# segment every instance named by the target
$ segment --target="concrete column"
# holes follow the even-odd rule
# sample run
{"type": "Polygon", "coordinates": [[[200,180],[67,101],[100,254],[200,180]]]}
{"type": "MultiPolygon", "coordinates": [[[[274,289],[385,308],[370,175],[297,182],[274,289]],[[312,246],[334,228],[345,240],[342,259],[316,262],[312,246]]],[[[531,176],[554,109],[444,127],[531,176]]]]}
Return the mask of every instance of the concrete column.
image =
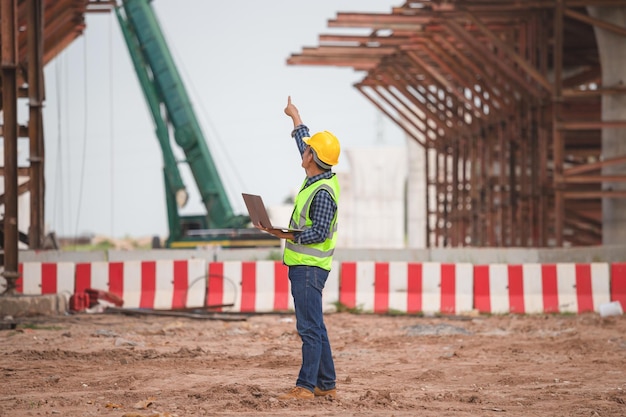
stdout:
{"type": "MultiPolygon", "coordinates": [[[[602,68],[602,83],[604,87],[622,86],[626,85],[626,37],[595,26],[595,31],[602,68]]],[[[623,244],[626,240],[626,198],[604,198],[602,204],[603,245],[623,244]]],[[[605,128],[602,133],[602,157],[607,159],[626,155],[626,129],[620,128],[605,128]]],[[[602,97],[602,118],[607,121],[614,120],[626,120],[626,95],[621,94],[607,94],[602,97]]],[[[617,26],[626,27],[626,6],[614,7],[604,7],[594,6],[587,8],[590,16],[617,26]]],[[[603,175],[626,175],[626,166],[622,165],[607,167],[603,169],[603,175]]],[[[626,183],[607,183],[603,183],[603,189],[626,190],[626,183]]]]}
{"type": "Polygon", "coordinates": [[[425,152],[423,147],[415,140],[407,136],[406,141],[407,145],[408,165],[407,206],[406,214],[407,220],[408,248],[425,248],[427,239],[426,232],[426,197],[425,159],[425,152]]]}

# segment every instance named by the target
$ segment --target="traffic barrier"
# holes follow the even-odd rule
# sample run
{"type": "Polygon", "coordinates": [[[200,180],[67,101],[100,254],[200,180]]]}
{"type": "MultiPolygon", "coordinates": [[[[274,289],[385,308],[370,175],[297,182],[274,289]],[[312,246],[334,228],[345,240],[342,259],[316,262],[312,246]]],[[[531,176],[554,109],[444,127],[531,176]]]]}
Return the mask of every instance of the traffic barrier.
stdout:
{"type": "Polygon", "coordinates": [[[401,262],[343,262],[341,266],[339,303],[349,308],[355,308],[376,313],[384,313],[396,311],[410,313],[442,313],[453,314],[472,310],[472,292],[473,284],[471,264],[462,263],[452,264],[432,262],[421,263],[401,262]]]}
{"type": "Polygon", "coordinates": [[[613,263],[611,266],[611,301],[619,301],[624,310],[626,307],[626,262],[622,263],[613,263]]]}
{"type": "Polygon", "coordinates": [[[253,262],[228,261],[226,262],[212,262],[208,264],[208,281],[206,303],[207,307],[213,307],[219,311],[242,312],[260,312],[285,311],[293,308],[290,293],[289,281],[287,275],[287,267],[277,261],[261,261],[253,262]]]}
{"type": "MultiPolygon", "coordinates": [[[[338,303],[348,308],[356,308],[377,313],[401,312],[408,313],[459,313],[475,309],[482,313],[571,313],[598,312],[600,305],[616,300],[626,307],[626,263],[496,264],[480,265],[439,263],[385,262],[334,262],[323,293],[324,312],[334,311],[338,303]]],[[[180,260],[75,263],[67,262],[28,262],[19,264],[20,277],[16,282],[17,292],[30,295],[64,293],[69,295],[85,291],[90,288],[106,291],[121,297],[126,308],[176,309],[209,306],[221,311],[258,313],[294,310],[287,268],[279,261],[243,261],[209,262],[200,259],[180,260]]]]}
{"type": "Polygon", "coordinates": [[[571,313],[597,312],[600,305],[609,301],[609,268],[607,263],[591,263],[587,264],[571,263],[559,263],[557,264],[529,264],[513,265],[503,264],[475,265],[474,270],[474,306],[481,313],[571,313]]]}
{"type": "MultiPolygon", "coordinates": [[[[208,287],[206,301],[206,305],[218,311],[243,312],[269,312],[294,311],[293,299],[291,295],[291,287],[288,276],[288,268],[280,261],[253,261],[249,262],[231,261],[224,262],[211,262],[208,266],[208,287]]],[[[338,265],[334,264],[330,272],[323,295],[324,311],[334,309],[338,296],[338,265]]]]}
{"type": "Polygon", "coordinates": [[[57,294],[66,294],[69,298],[74,292],[74,263],[68,262],[51,263],[47,262],[27,262],[18,264],[18,271],[20,276],[16,281],[16,292],[28,295],[57,294]]]}
{"type": "Polygon", "coordinates": [[[203,307],[206,289],[206,260],[192,259],[190,260],[171,260],[76,263],[76,292],[84,291],[90,288],[107,291],[120,297],[124,300],[123,308],[172,309],[203,307]]]}

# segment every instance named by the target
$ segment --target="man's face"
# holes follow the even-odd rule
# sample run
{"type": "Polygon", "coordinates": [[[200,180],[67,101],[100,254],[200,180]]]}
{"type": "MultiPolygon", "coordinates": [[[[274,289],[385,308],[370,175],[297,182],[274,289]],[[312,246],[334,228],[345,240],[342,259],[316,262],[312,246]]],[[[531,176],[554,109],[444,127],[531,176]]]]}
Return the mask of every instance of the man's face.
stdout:
{"type": "Polygon", "coordinates": [[[302,155],[302,162],[301,166],[306,169],[312,163],[314,163],[313,152],[310,146],[307,145],[302,155]]]}

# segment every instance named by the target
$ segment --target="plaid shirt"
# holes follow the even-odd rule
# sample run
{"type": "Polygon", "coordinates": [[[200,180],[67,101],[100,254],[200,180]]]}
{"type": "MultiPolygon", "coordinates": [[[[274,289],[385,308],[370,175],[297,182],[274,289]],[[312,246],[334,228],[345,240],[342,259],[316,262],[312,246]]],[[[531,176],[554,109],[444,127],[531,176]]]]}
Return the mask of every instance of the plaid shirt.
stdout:
{"type": "MultiPolygon", "coordinates": [[[[294,238],[297,244],[307,244],[320,243],[326,240],[330,230],[330,226],[338,207],[327,190],[321,190],[315,194],[311,204],[309,215],[312,221],[312,227],[302,232],[294,233],[294,238]]],[[[291,134],[296,141],[301,157],[307,146],[302,139],[304,137],[310,137],[308,126],[301,124],[294,129],[291,134]]],[[[313,177],[307,178],[306,182],[303,189],[308,187],[312,184],[319,180],[331,178],[335,174],[331,171],[327,171],[313,177]]]]}

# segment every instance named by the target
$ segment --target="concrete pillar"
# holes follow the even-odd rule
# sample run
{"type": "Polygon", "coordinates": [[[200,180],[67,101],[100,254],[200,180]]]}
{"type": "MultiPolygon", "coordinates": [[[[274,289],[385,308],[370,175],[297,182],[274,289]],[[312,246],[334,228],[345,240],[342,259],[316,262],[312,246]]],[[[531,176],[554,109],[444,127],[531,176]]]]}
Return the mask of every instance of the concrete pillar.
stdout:
{"type": "MultiPolygon", "coordinates": [[[[396,249],[405,247],[405,185],[407,174],[407,166],[406,149],[400,146],[388,147],[377,146],[369,148],[346,149],[345,154],[350,166],[350,186],[352,193],[352,201],[349,206],[353,217],[352,240],[348,245],[352,248],[375,248],[396,249]]],[[[342,221],[341,212],[347,196],[343,191],[340,200],[341,207],[338,221],[342,221]]],[[[343,230],[343,226],[339,223],[338,227],[343,230]]]]}
{"type": "MultiPolygon", "coordinates": [[[[595,27],[595,31],[602,68],[602,83],[604,87],[622,86],[626,85],[626,37],[601,28],[595,27]]],[[[603,245],[623,244],[626,240],[626,198],[604,198],[602,204],[603,245]]],[[[605,128],[602,133],[602,158],[613,158],[626,155],[626,128],[605,128]]],[[[626,94],[607,94],[602,97],[602,118],[607,121],[614,120],[626,120],[626,94]]],[[[594,6],[587,8],[590,16],[617,26],[626,27],[626,6],[614,7],[606,7],[594,6]]],[[[626,168],[623,164],[604,168],[603,175],[626,175],[626,168]]],[[[626,183],[607,183],[602,184],[604,189],[622,190],[626,189],[626,183]]]]}
{"type": "Polygon", "coordinates": [[[426,201],[425,197],[427,191],[425,173],[425,152],[423,147],[415,140],[407,136],[408,172],[407,199],[407,220],[408,248],[426,248],[427,239],[426,230],[426,201]]]}

